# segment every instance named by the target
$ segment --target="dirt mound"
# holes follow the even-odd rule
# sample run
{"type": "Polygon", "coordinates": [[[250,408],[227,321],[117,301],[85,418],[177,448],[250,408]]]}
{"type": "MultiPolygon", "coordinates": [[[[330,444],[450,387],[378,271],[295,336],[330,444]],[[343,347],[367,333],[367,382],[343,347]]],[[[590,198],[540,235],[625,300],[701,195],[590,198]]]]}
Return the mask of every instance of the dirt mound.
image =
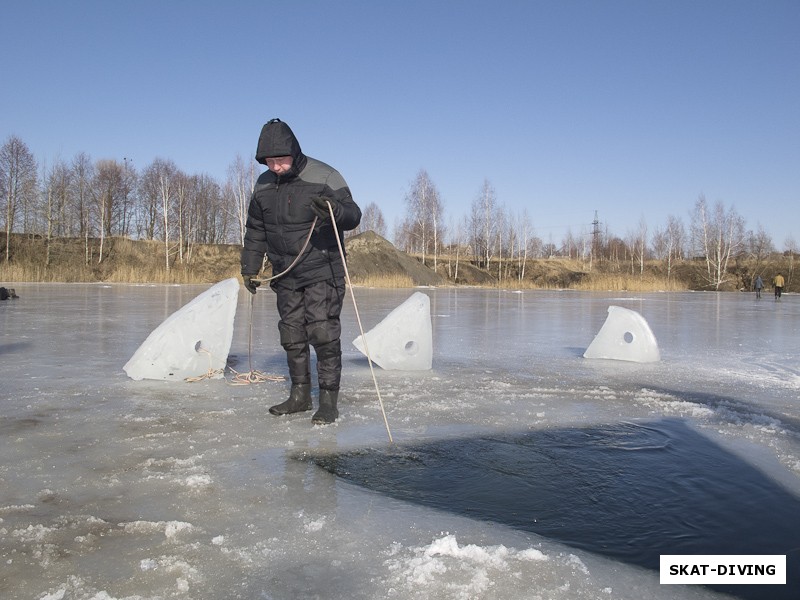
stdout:
{"type": "Polygon", "coordinates": [[[426,285],[434,286],[446,284],[446,280],[431,269],[423,265],[417,260],[398,250],[388,241],[372,231],[368,231],[347,239],[345,245],[347,256],[348,269],[353,280],[365,279],[377,273],[386,276],[407,276],[413,281],[414,285],[426,285]]]}
{"type": "MultiPolygon", "coordinates": [[[[496,279],[486,271],[475,266],[465,260],[460,260],[458,264],[457,275],[454,279],[456,283],[460,285],[479,286],[490,286],[496,284],[496,279]]],[[[454,274],[456,273],[455,268],[451,262],[450,267],[450,271],[454,274]]],[[[442,270],[447,269],[446,264],[439,269],[442,270]]]]}

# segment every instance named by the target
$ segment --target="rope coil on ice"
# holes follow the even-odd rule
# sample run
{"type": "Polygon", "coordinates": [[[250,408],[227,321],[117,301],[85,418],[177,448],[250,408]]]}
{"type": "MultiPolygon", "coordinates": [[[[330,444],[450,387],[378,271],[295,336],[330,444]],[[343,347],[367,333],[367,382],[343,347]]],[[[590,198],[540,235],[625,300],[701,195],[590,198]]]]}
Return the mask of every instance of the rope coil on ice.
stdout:
{"type": "MultiPolygon", "coordinates": [[[[270,381],[274,382],[283,381],[287,378],[280,375],[271,375],[252,369],[247,373],[239,373],[229,365],[225,368],[230,370],[234,375],[232,379],[227,381],[232,385],[246,385],[270,381]]],[[[225,369],[215,369],[209,365],[208,371],[202,375],[186,378],[183,380],[190,383],[202,381],[206,379],[212,379],[218,376],[224,376],[225,369]]],[[[197,349],[198,352],[207,354],[209,358],[209,363],[212,364],[213,354],[202,346],[197,349]]]]}

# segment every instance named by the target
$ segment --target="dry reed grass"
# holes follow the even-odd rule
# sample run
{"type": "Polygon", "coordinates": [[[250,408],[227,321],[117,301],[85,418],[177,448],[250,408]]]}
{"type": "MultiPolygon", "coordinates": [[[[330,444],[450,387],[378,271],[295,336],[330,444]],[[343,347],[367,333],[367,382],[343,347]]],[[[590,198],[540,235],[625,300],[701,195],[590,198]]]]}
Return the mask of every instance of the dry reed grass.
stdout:
{"type": "Polygon", "coordinates": [[[390,288],[411,288],[415,287],[413,280],[408,276],[404,274],[391,274],[387,275],[372,275],[351,277],[352,284],[355,286],[367,287],[390,288]]]}
{"type": "Polygon", "coordinates": [[[592,273],[573,285],[573,289],[583,291],[621,291],[644,292],[675,291],[686,291],[688,287],[685,282],[655,276],[647,274],[641,276],[622,273],[592,273]]]}
{"type": "Polygon", "coordinates": [[[184,249],[182,257],[174,248],[170,253],[170,266],[167,270],[163,243],[157,241],[131,240],[124,238],[108,238],[102,242],[102,260],[99,240],[93,238],[87,246],[85,240],[78,238],[59,238],[52,240],[49,246],[50,265],[45,265],[45,258],[48,254],[46,240],[25,236],[14,236],[12,245],[13,251],[11,261],[0,260],[0,282],[55,282],[78,283],[85,282],[186,284],[191,283],[214,283],[227,278],[239,276],[239,248],[231,245],[197,245],[184,249]]]}
{"type": "MultiPolygon", "coordinates": [[[[100,239],[85,240],[78,238],[56,238],[48,244],[40,237],[14,235],[10,262],[0,258],[0,285],[18,282],[59,282],[160,283],[169,284],[214,283],[232,277],[239,277],[240,246],[204,244],[185,248],[182,257],[173,248],[170,254],[170,269],[166,268],[164,242],[108,238],[102,242],[104,260],[100,261],[100,239]],[[50,265],[43,264],[49,254],[50,265]]],[[[643,274],[626,273],[613,265],[591,267],[575,259],[556,258],[530,260],[525,264],[524,279],[519,278],[520,267],[515,261],[504,261],[501,268],[495,263],[486,271],[461,260],[457,285],[521,289],[570,289],[588,291],[618,291],[647,292],[710,289],[703,273],[704,263],[696,261],[682,261],[673,266],[671,278],[666,277],[665,265],[657,260],[647,263],[643,274]],[[498,281],[497,273],[502,272],[504,277],[498,281]]],[[[350,274],[354,285],[387,288],[415,288],[414,280],[406,271],[389,270],[395,262],[383,260],[385,254],[370,248],[353,248],[351,259],[361,252],[367,257],[350,265],[350,274]]],[[[782,271],[787,279],[786,292],[797,292],[797,284],[793,276],[795,257],[776,254],[761,265],[739,259],[731,268],[729,280],[721,290],[749,289],[757,271],[769,280],[773,274],[782,271]]],[[[454,285],[446,258],[442,257],[437,271],[450,282],[443,285],[454,285]]]]}

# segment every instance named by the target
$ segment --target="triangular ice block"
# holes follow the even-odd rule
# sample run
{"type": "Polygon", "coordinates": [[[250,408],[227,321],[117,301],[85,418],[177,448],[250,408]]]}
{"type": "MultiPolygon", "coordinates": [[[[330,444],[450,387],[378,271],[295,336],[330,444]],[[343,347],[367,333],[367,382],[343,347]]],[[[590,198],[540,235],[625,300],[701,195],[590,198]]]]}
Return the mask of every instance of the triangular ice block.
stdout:
{"type": "Polygon", "coordinates": [[[430,298],[421,292],[416,292],[386,316],[379,324],[364,334],[367,348],[364,347],[364,341],[361,335],[353,341],[354,346],[366,356],[366,348],[373,362],[387,370],[427,370],[432,368],[432,328],[430,314],[430,298]]]}
{"type": "Polygon", "coordinates": [[[222,378],[232,340],[239,287],[237,278],[230,278],[215,285],[192,300],[167,318],[146,339],[123,368],[133,380],[150,379],[177,381],[206,374],[211,370],[216,371],[215,378],[222,378]]]}
{"type": "Polygon", "coordinates": [[[655,362],[660,360],[660,355],[656,339],[647,322],[638,312],[618,306],[608,306],[608,315],[605,322],[593,341],[584,353],[584,358],[599,358],[638,362],[655,362]]]}

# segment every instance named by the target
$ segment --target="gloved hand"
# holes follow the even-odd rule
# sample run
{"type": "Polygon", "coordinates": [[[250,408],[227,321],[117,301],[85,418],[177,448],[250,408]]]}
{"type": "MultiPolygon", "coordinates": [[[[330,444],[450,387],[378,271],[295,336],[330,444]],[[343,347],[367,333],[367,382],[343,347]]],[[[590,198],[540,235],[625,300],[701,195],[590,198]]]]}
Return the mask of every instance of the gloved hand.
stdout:
{"type": "Polygon", "coordinates": [[[330,214],[328,206],[328,202],[330,202],[335,218],[338,218],[340,211],[339,203],[335,199],[319,196],[312,198],[312,202],[311,206],[317,216],[321,220],[330,220],[330,214]]]}
{"type": "Polygon", "coordinates": [[[257,288],[261,285],[261,281],[255,280],[256,275],[242,275],[244,286],[251,294],[256,294],[257,288]]]}

